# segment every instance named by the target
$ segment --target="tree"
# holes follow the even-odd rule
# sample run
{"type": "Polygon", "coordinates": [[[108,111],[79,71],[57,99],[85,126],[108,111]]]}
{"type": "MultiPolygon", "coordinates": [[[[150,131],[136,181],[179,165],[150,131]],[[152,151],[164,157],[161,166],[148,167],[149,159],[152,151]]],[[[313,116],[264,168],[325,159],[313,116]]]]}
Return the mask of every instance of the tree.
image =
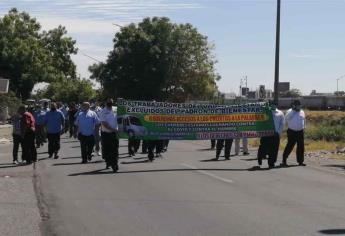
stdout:
{"type": "Polygon", "coordinates": [[[80,102],[89,101],[95,98],[97,94],[96,95],[96,90],[92,89],[92,84],[90,81],[83,79],[77,79],[72,80],[68,79],[64,79],[64,80],[51,83],[45,90],[42,90],[37,93],[37,98],[49,98],[55,101],[59,101],[67,103],[72,102],[80,102]]]}
{"type": "Polygon", "coordinates": [[[0,76],[10,79],[10,89],[19,97],[24,99],[29,97],[32,89],[35,84],[39,82],[52,82],[61,80],[67,77],[76,78],[75,66],[69,56],[76,53],[75,42],[71,38],[66,36],[66,30],[62,27],[46,32],[41,32],[41,27],[35,18],[31,18],[27,13],[23,12],[19,13],[15,8],[9,11],[9,13],[0,19],[0,76]]]}
{"type": "Polygon", "coordinates": [[[131,99],[150,99],[174,101],[182,101],[196,99],[206,99],[211,98],[217,89],[215,82],[221,78],[215,71],[214,66],[216,62],[212,54],[213,46],[208,43],[207,38],[199,33],[196,28],[189,24],[172,24],[168,18],[160,18],[156,17],[151,19],[147,18],[137,25],[133,24],[122,28],[120,32],[115,35],[114,41],[114,48],[110,53],[106,62],[92,65],[88,68],[92,74],[91,78],[96,79],[100,82],[106,94],[131,99]]]}

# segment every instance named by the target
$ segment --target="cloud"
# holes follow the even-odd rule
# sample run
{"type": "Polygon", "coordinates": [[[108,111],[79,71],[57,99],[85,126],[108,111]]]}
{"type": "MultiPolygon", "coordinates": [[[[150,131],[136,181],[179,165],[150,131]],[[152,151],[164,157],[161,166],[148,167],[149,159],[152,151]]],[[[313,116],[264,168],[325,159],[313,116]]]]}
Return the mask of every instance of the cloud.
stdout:
{"type": "Polygon", "coordinates": [[[0,0],[0,17],[7,13],[9,9],[15,7],[20,11],[27,11],[32,17],[36,17],[42,26],[42,30],[49,30],[57,27],[60,25],[65,26],[69,35],[77,41],[77,46],[80,50],[78,54],[72,57],[77,66],[78,73],[85,77],[89,77],[88,66],[96,62],[87,56],[90,56],[101,61],[105,61],[109,52],[112,48],[112,40],[115,34],[121,29],[112,24],[126,25],[132,22],[138,22],[145,17],[160,15],[165,15],[170,12],[185,10],[198,9],[204,7],[196,0],[105,0],[57,0],[53,1],[45,0],[0,0]]]}
{"type": "Polygon", "coordinates": [[[294,58],[303,59],[320,59],[323,57],[319,55],[307,54],[294,54],[293,56],[294,58]]]}

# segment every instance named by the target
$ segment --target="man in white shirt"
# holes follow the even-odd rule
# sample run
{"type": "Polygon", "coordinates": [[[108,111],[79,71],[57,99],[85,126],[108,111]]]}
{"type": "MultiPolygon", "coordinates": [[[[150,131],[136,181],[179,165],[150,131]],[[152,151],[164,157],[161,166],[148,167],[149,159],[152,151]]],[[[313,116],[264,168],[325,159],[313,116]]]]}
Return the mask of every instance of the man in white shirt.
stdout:
{"type": "Polygon", "coordinates": [[[268,161],[268,163],[269,169],[274,168],[275,164],[277,160],[278,153],[279,151],[280,139],[284,126],[284,116],[283,112],[277,109],[277,104],[274,102],[270,102],[270,104],[275,130],[275,132],[273,136],[266,137],[262,137],[260,140],[260,144],[258,152],[258,163],[260,167],[262,164],[262,159],[266,157],[267,154],[269,156],[268,161]]]}
{"type": "Polygon", "coordinates": [[[102,154],[103,159],[106,161],[106,166],[107,170],[110,166],[114,172],[118,172],[118,158],[119,152],[118,154],[119,145],[118,132],[118,128],[117,117],[113,110],[113,99],[107,99],[105,108],[100,112],[101,129],[102,154]]]}
{"type": "Polygon", "coordinates": [[[286,122],[287,122],[288,128],[287,132],[288,142],[283,153],[283,159],[282,166],[287,166],[287,159],[294,147],[297,142],[297,148],[296,153],[297,161],[300,166],[305,166],[304,161],[304,140],[305,118],[305,113],[301,108],[301,104],[299,100],[295,100],[292,105],[292,108],[287,111],[285,118],[286,122]]]}

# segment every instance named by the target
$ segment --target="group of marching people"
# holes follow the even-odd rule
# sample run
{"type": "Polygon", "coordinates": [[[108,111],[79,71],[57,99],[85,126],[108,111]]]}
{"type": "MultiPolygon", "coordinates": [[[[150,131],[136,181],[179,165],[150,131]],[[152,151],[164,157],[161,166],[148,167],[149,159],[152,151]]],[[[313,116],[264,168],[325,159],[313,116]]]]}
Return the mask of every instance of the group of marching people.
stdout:
{"type": "MultiPolygon", "coordinates": [[[[260,138],[260,143],[257,154],[258,164],[261,168],[263,159],[267,159],[268,163],[268,168],[271,169],[275,167],[279,151],[280,141],[286,122],[287,126],[287,137],[288,141],[282,155],[282,160],[281,167],[288,167],[287,160],[296,144],[297,144],[296,155],[298,165],[305,166],[304,159],[304,131],[306,124],[305,114],[301,107],[301,103],[298,99],[292,102],[292,108],[288,110],[285,114],[277,108],[277,104],[273,102],[270,102],[275,131],[273,135],[260,138]]],[[[211,140],[211,149],[216,148],[216,159],[217,161],[224,146],[224,155],[225,159],[229,160],[233,139],[222,139],[218,140],[211,140]]],[[[248,155],[247,139],[243,137],[243,155],[248,155]]],[[[235,139],[235,155],[238,155],[240,150],[239,143],[240,139],[235,139]]]]}
{"type": "MultiPolygon", "coordinates": [[[[22,149],[22,164],[30,164],[37,161],[37,149],[44,145],[48,141],[48,152],[49,158],[59,159],[60,141],[61,134],[69,132],[69,138],[77,138],[80,142],[82,163],[86,163],[92,160],[93,155],[102,156],[106,163],[106,168],[112,168],[115,173],[118,169],[119,144],[118,129],[118,122],[113,100],[108,98],[105,103],[100,104],[100,106],[86,102],[79,105],[72,103],[69,106],[54,102],[50,104],[46,103],[42,106],[38,104],[34,107],[29,107],[21,106],[12,120],[13,124],[13,163],[18,165],[18,150],[20,145],[22,149]]],[[[147,154],[149,161],[153,161],[155,157],[161,157],[161,153],[167,151],[169,141],[165,140],[150,140],[146,141],[142,141],[142,153],[147,154]]],[[[139,150],[141,141],[129,136],[128,145],[128,152],[129,156],[134,156],[139,150]]]]}
{"type": "MultiPolygon", "coordinates": [[[[92,160],[93,155],[96,154],[105,160],[107,169],[111,167],[115,173],[118,169],[119,144],[118,129],[118,122],[116,112],[113,107],[114,103],[112,99],[107,99],[105,103],[99,106],[85,102],[80,105],[72,103],[68,106],[60,103],[51,103],[49,108],[48,102],[42,106],[38,105],[35,108],[23,106],[19,107],[17,115],[13,119],[13,163],[18,165],[18,149],[21,144],[22,150],[22,159],[27,165],[37,161],[37,153],[36,149],[41,147],[48,139],[48,152],[49,158],[59,159],[60,141],[61,134],[69,132],[69,137],[77,138],[80,142],[82,163],[86,163],[92,160]]],[[[273,136],[261,137],[257,157],[259,166],[262,166],[262,160],[268,156],[268,164],[269,168],[274,168],[277,160],[279,150],[280,140],[285,124],[288,126],[287,133],[288,142],[283,153],[283,157],[281,166],[287,166],[287,159],[296,144],[297,144],[297,149],[296,153],[298,165],[304,166],[304,141],[305,115],[301,107],[301,101],[297,100],[292,103],[292,108],[288,110],[285,117],[282,111],[278,110],[276,104],[271,102],[270,106],[272,110],[272,114],[275,130],[273,136]]],[[[155,157],[161,157],[161,153],[167,151],[169,140],[142,140],[142,153],[148,155],[148,160],[153,161],[155,157]]],[[[230,159],[230,155],[233,139],[221,139],[219,140],[211,140],[211,149],[216,148],[216,159],[219,159],[221,151],[224,147],[224,155],[225,159],[230,159]]],[[[128,152],[129,156],[135,156],[140,147],[141,141],[129,135],[128,144],[128,152]]],[[[248,140],[242,137],[243,149],[243,155],[249,155],[248,148],[248,140]]],[[[240,151],[240,139],[235,139],[235,154],[238,155],[240,151]]]]}

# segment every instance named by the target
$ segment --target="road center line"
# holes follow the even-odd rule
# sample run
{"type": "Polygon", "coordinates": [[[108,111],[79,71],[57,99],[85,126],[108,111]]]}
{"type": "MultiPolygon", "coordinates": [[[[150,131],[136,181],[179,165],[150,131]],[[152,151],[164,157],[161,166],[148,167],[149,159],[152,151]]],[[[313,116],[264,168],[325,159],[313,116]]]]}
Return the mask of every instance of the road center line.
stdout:
{"type": "Polygon", "coordinates": [[[221,181],[227,183],[234,183],[234,181],[229,179],[223,178],[206,171],[202,170],[200,170],[196,167],[185,163],[180,163],[180,165],[184,166],[191,169],[196,170],[197,172],[208,176],[221,181]]]}

